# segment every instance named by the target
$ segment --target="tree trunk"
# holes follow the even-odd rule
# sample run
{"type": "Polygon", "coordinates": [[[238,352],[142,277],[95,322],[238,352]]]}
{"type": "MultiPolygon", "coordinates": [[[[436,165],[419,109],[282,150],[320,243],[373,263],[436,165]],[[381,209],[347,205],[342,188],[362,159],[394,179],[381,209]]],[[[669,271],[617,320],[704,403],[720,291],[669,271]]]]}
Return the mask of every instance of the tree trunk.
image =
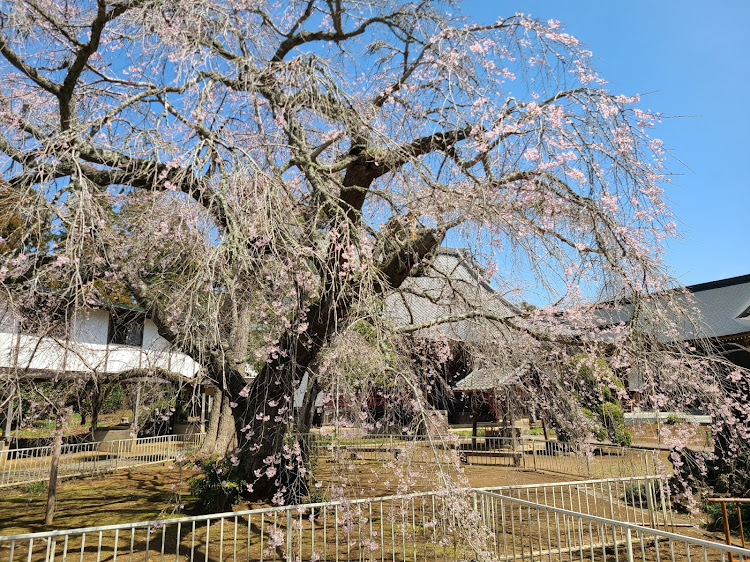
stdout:
{"type": "Polygon", "coordinates": [[[208,423],[205,433],[204,440],[198,452],[198,456],[207,456],[212,455],[216,444],[221,413],[222,395],[224,394],[217,388],[212,397],[208,423]]]}
{"type": "Polygon", "coordinates": [[[58,412],[56,415],[55,432],[52,447],[52,452],[49,477],[47,502],[46,506],[45,525],[50,526],[53,522],[56,500],[56,492],[58,476],[58,470],[61,451],[63,427],[64,418],[63,414],[58,412]]]}
{"type": "Polygon", "coordinates": [[[92,435],[98,426],[98,419],[102,404],[101,403],[98,396],[97,396],[95,401],[92,396],[92,406],[90,427],[90,431],[92,435]]]}
{"type": "Polygon", "coordinates": [[[234,413],[230,403],[232,401],[225,392],[221,400],[219,421],[213,448],[213,453],[222,456],[226,455],[237,446],[236,433],[236,423],[234,413]]]}

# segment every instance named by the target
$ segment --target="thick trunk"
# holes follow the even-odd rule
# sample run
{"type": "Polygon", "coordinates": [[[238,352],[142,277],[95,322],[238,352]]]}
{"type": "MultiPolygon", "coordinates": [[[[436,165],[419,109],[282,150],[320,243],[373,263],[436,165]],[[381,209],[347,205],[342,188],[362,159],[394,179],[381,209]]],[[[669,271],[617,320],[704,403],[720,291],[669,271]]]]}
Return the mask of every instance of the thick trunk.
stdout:
{"type": "Polygon", "coordinates": [[[52,447],[52,451],[49,478],[45,520],[45,525],[51,525],[53,521],[56,502],[56,492],[58,476],[58,470],[61,451],[63,426],[64,417],[59,412],[56,416],[55,432],[52,447]]]}
{"type": "Polygon", "coordinates": [[[217,389],[212,397],[208,423],[202,445],[198,452],[198,456],[207,456],[212,454],[217,440],[218,431],[221,414],[221,406],[222,392],[217,389]]]}
{"type": "Polygon", "coordinates": [[[221,456],[226,456],[232,449],[236,448],[236,423],[234,413],[230,403],[232,401],[225,392],[221,401],[220,416],[217,430],[212,452],[221,456]]]}
{"type": "Polygon", "coordinates": [[[233,408],[231,406],[231,399],[228,392],[222,392],[217,390],[213,398],[213,404],[210,413],[209,422],[202,445],[197,454],[204,457],[214,455],[225,456],[237,446],[236,431],[236,422],[233,408]]]}
{"type": "MultiPolygon", "coordinates": [[[[253,487],[252,498],[268,500],[280,491],[287,501],[303,494],[305,487],[299,468],[305,465],[304,455],[283,458],[284,438],[293,416],[294,382],[302,380],[305,373],[331,335],[334,323],[330,321],[332,310],[315,307],[307,315],[308,329],[304,337],[292,331],[283,337],[279,345],[282,351],[274,360],[266,364],[254,382],[247,398],[241,400],[236,417],[236,436],[241,451],[240,460],[240,469],[245,478],[253,487]]],[[[336,314],[340,324],[345,317],[344,309],[338,308],[336,314]]],[[[237,385],[232,391],[232,396],[238,396],[242,386],[237,385]]],[[[237,382],[237,376],[229,380],[237,382]]]]}

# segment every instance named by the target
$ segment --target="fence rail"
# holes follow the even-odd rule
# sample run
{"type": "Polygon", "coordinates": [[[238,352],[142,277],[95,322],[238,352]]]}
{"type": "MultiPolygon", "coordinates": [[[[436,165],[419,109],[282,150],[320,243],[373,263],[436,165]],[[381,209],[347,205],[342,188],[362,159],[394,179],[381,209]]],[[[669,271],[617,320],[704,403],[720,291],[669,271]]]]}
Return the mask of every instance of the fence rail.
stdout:
{"type": "MultiPolygon", "coordinates": [[[[596,481],[537,486],[528,486],[498,491],[475,489],[449,493],[427,492],[407,495],[261,509],[184,518],[0,537],[0,560],[51,561],[55,560],[104,561],[157,559],[161,561],[312,560],[406,561],[429,560],[517,560],[533,562],[636,562],[724,562],[730,553],[743,562],[750,551],[595,514],[522,499],[526,493],[560,491],[567,485],[588,486],[596,481]]],[[[654,478],[636,480],[642,484],[654,478]]]]}
{"type": "MultiPolygon", "coordinates": [[[[115,471],[119,469],[156,463],[171,459],[180,454],[185,454],[195,449],[202,439],[202,435],[168,435],[162,436],[98,442],[92,442],[63,445],[58,470],[58,477],[63,478],[98,474],[115,471]]],[[[51,446],[30,448],[0,450],[0,488],[44,481],[48,480],[51,460],[51,446]]]]}
{"type": "Polygon", "coordinates": [[[583,480],[538,484],[517,485],[477,488],[478,491],[487,491],[554,507],[558,507],[584,514],[600,516],[635,524],[657,528],[671,528],[672,522],[671,503],[668,496],[668,489],[661,476],[641,476],[635,477],[583,480]]]}
{"type": "MultiPolygon", "coordinates": [[[[414,448],[451,451],[457,452],[464,463],[475,465],[492,465],[531,468],[587,478],[607,478],[634,477],[660,474],[657,451],[600,444],[585,445],[585,450],[578,450],[568,443],[516,437],[492,437],[422,436],[387,435],[367,437],[310,434],[297,437],[306,441],[315,456],[372,461],[381,461],[391,459],[414,448]]],[[[432,454],[415,456],[415,462],[432,462],[434,458],[432,454]]]]}
{"type": "Polygon", "coordinates": [[[554,562],[563,560],[586,562],[602,561],[625,562],[658,562],[662,560],[674,562],[724,562],[734,554],[742,562],[750,556],[750,550],[677,534],[636,524],[533,502],[487,491],[477,490],[477,508],[491,538],[492,558],[496,560],[521,560],[554,562]]]}

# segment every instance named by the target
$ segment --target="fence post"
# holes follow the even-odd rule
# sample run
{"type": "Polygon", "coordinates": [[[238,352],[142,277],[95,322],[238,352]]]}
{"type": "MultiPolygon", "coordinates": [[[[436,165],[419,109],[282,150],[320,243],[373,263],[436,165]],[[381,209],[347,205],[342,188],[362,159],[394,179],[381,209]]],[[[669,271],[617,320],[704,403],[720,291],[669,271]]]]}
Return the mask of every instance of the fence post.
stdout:
{"type": "Polygon", "coordinates": [[[532,440],[532,445],[533,463],[534,469],[536,472],[537,468],[537,460],[536,445],[536,441],[532,440]]]}
{"type": "Polygon", "coordinates": [[[646,482],[647,487],[646,491],[647,495],[647,504],[652,527],[655,528],[657,527],[655,516],[655,499],[653,481],[649,478],[646,482]]]}
{"type": "MultiPolygon", "coordinates": [[[[625,534],[627,554],[627,562],[634,562],[633,549],[631,533],[631,529],[628,527],[626,530],[625,534]]],[[[616,549],[616,544],[615,547],[616,549]]]]}
{"type": "Polygon", "coordinates": [[[171,434],[167,436],[167,453],[165,461],[171,459],[171,451],[172,437],[173,437],[171,434]]]}
{"type": "Polygon", "coordinates": [[[285,554],[287,562],[293,562],[292,545],[292,513],[290,508],[287,508],[286,511],[286,552],[285,554]]]}

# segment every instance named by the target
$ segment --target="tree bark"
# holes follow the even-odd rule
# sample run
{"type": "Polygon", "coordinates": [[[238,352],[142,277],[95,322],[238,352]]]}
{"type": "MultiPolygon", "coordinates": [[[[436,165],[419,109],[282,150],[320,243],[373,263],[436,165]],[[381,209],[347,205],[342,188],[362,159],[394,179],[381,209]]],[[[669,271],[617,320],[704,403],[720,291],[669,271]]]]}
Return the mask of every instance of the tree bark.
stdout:
{"type": "Polygon", "coordinates": [[[45,520],[45,525],[51,525],[53,522],[56,503],[56,492],[58,476],[58,470],[61,452],[64,415],[58,412],[56,416],[55,430],[53,442],[49,478],[45,520]]]}
{"type": "Polygon", "coordinates": [[[217,439],[221,410],[222,399],[223,393],[217,388],[212,397],[208,423],[205,433],[204,440],[198,452],[199,456],[209,456],[213,453],[217,439]]]}
{"type": "Polygon", "coordinates": [[[217,431],[212,452],[221,456],[227,455],[231,450],[235,448],[237,443],[236,436],[236,423],[230,397],[224,392],[220,406],[220,413],[217,431]]]}
{"type": "Polygon", "coordinates": [[[98,391],[91,394],[91,412],[90,431],[92,435],[97,428],[99,415],[102,405],[103,400],[101,395],[98,391]]]}

